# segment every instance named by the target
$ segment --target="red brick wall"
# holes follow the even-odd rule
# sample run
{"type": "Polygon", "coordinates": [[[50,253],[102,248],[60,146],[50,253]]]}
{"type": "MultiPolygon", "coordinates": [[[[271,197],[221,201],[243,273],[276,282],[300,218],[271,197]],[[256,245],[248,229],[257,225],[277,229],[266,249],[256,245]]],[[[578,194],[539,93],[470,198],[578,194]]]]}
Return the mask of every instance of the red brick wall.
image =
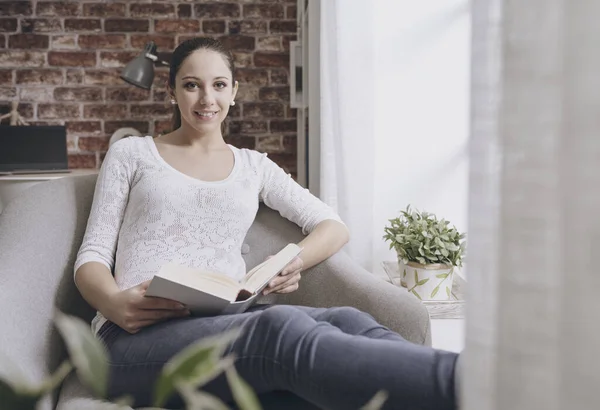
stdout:
{"type": "Polygon", "coordinates": [[[170,108],[166,102],[165,84],[168,69],[157,67],[153,90],[147,91],[128,85],[119,78],[120,69],[139,53],[147,41],[154,40],[162,57],[168,59],[169,53],[182,39],[203,35],[221,38],[233,51],[237,65],[236,73],[240,84],[236,107],[232,107],[225,135],[227,141],[237,146],[252,148],[271,153],[270,157],[294,175],[296,171],[296,127],[295,110],[289,107],[289,41],[296,38],[296,0],[253,1],[249,0],[204,1],[175,0],[109,1],[12,1],[0,0],[0,115],[9,111],[10,101],[17,99],[21,102],[19,111],[30,124],[65,124],[68,132],[69,164],[71,168],[98,168],[106,151],[110,135],[118,128],[131,126],[145,133],[154,135],[166,129],[170,121],[170,108]]]}

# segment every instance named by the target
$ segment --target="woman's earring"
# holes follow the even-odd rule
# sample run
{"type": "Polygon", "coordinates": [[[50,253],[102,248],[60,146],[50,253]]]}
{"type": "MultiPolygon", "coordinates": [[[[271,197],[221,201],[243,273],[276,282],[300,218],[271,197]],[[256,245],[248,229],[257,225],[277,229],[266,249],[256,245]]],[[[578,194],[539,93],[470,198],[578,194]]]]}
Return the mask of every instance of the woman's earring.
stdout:
{"type": "Polygon", "coordinates": [[[230,105],[233,106],[235,106],[235,101],[232,101],[230,105]]]}
{"type": "Polygon", "coordinates": [[[170,102],[172,105],[176,105],[176,103],[177,103],[175,99],[171,99],[170,102]]]}

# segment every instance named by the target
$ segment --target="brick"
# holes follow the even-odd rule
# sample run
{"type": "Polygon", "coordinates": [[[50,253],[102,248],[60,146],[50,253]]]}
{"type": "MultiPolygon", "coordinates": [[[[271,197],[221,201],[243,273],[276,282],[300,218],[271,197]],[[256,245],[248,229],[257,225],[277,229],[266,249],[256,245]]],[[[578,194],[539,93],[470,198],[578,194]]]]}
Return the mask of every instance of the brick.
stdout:
{"type": "Polygon", "coordinates": [[[47,49],[49,46],[49,36],[45,35],[37,34],[28,33],[24,34],[18,34],[10,35],[8,40],[8,44],[9,48],[16,49],[47,49]]]}
{"type": "Polygon", "coordinates": [[[281,118],[284,116],[283,104],[270,102],[257,102],[255,103],[245,103],[243,108],[244,118],[248,117],[281,118]]]}
{"type": "Polygon", "coordinates": [[[93,151],[91,152],[101,151],[105,152],[108,150],[110,137],[85,136],[81,136],[83,137],[78,138],[78,147],[80,151],[93,151]]]}
{"type": "Polygon", "coordinates": [[[94,52],[59,51],[50,51],[48,54],[48,64],[52,66],[79,67],[92,67],[96,65],[96,53],[94,52]]]}
{"type": "Polygon", "coordinates": [[[81,16],[81,10],[79,2],[68,2],[62,1],[60,2],[56,1],[51,2],[38,2],[36,6],[36,16],[41,17],[66,17],[81,16]]]}
{"type": "Polygon", "coordinates": [[[239,52],[232,52],[232,53],[234,60],[234,66],[237,67],[243,68],[252,66],[253,62],[253,54],[251,53],[239,52]]]}
{"type": "Polygon", "coordinates": [[[65,19],[64,24],[65,31],[70,32],[83,32],[90,31],[101,32],[101,19],[65,19]]]}
{"type": "Polygon", "coordinates": [[[104,23],[104,28],[105,32],[149,32],[149,21],[146,19],[106,19],[104,23]]]}
{"type": "Polygon", "coordinates": [[[79,104],[64,104],[53,103],[49,104],[38,104],[38,119],[54,119],[79,118],[79,104]]]}
{"type": "Polygon", "coordinates": [[[176,17],[175,8],[173,4],[159,3],[154,3],[150,4],[130,4],[130,17],[176,17]]]}
{"type": "Polygon", "coordinates": [[[225,138],[225,140],[227,143],[241,149],[245,148],[248,149],[255,149],[256,145],[256,136],[246,136],[230,135],[225,138]]]}
{"type": "Polygon", "coordinates": [[[106,68],[123,67],[140,54],[136,51],[116,51],[114,52],[104,51],[100,53],[100,66],[106,68]]]}
{"type": "Polygon", "coordinates": [[[101,119],[110,118],[123,118],[127,116],[127,106],[124,104],[91,104],[87,105],[84,105],[83,117],[87,119],[90,118],[97,118],[101,119]]]}
{"type": "Polygon", "coordinates": [[[235,71],[235,76],[237,80],[240,84],[247,84],[252,85],[263,86],[268,84],[268,71],[265,69],[240,68],[235,71]]]}
{"type": "Polygon", "coordinates": [[[296,154],[297,152],[297,137],[294,133],[294,135],[287,135],[283,136],[282,140],[283,152],[292,154],[296,154]]]}
{"type": "MultiPolygon", "coordinates": [[[[18,106],[17,110],[22,117],[26,119],[31,119],[34,115],[34,111],[33,104],[20,102],[18,106]]],[[[11,102],[0,102],[0,116],[6,114],[12,110],[11,102]]]]}
{"type": "Polygon", "coordinates": [[[179,4],[177,7],[177,17],[180,18],[188,18],[192,17],[192,8],[190,4],[179,4]]]}
{"type": "Polygon", "coordinates": [[[244,4],[243,7],[243,14],[244,18],[269,19],[283,19],[285,16],[284,7],[279,4],[244,4]]]}
{"type": "Polygon", "coordinates": [[[52,102],[52,89],[48,88],[21,88],[19,93],[19,97],[20,101],[45,102],[52,102]]]}
{"type": "Polygon", "coordinates": [[[261,20],[232,20],[228,22],[228,30],[230,34],[262,34],[268,32],[268,26],[267,21],[261,20]]]}
{"type": "Polygon", "coordinates": [[[68,154],[68,165],[69,169],[97,169],[96,162],[96,154],[68,154]]]}
{"type": "Polygon", "coordinates": [[[126,12],[126,5],[123,3],[87,3],[83,5],[83,15],[91,17],[121,17],[125,16],[126,12]]]}
{"type": "Polygon", "coordinates": [[[165,89],[157,89],[153,87],[152,92],[152,100],[156,102],[160,102],[165,103],[163,104],[169,103],[170,97],[168,91],[165,89]]]}
{"type": "Polygon", "coordinates": [[[237,35],[229,35],[218,38],[226,48],[232,51],[253,51],[255,48],[255,38],[251,36],[237,35]]]}
{"type": "Polygon", "coordinates": [[[297,110],[296,108],[292,108],[286,105],[285,110],[285,117],[288,118],[297,118],[297,110]]]}
{"type": "Polygon", "coordinates": [[[282,51],[283,47],[282,48],[281,36],[270,36],[266,37],[261,37],[257,38],[257,44],[256,49],[260,51],[282,51]]]}
{"type": "Polygon", "coordinates": [[[9,69],[0,69],[0,85],[13,85],[13,71],[9,69]]]}
{"type": "Polygon", "coordinates": [[[98,135],[102,133],[102,127],[100,121],[66,121],[65,124],[67,133],[72,134],[70,133],[83,134],[93,134],[98,135]]]}
{"type": "Polygon", "coordinates": [[[259,92],[258,88],[253,86],[245,86],[247,85],[239,87],[237,94],[235,98],[237,102],[243,102],[247,101],[250,102],[258,100],[259,92]]]}
{"type": "Polygon", "coordinates": [[[39,67],[45,64],[45,53],[36,51],[12,50],[2,50],[0,53],[0,67],[39,67]]]}
{"type": "Polygon", "coordinates": [[[296,154],[275,153],[269,155],[269,158],[282,168],[286,173],[295,175],[297,170],[296,154]]]}
{"type": "Polygon", "coordinates": [[[270,75],[270,85],[289,85],[288,77],[288,73],[287,70],[283,69],[272,69],[270,75]]]}
{"type": "Polygon", "coordinates": [[[21,31],[24,33],[31,33],[35,32],[40,33],[50,33],[63,32],[63,27],[60,19],[23,19],[21,22],[21,31]]]}
{"type": "Polygon", "coordinates": [[[29,16],[33,15],[32,2],[30,1],[19,0],[21,1],[2,1],[0,4],[0,16],[16,17],[19,16],[29,16]]]}
{"type": "Polygon", "coordinates": [[[150,95],[149,91],[135,87],[131,86],[124,87],[110,87],[106,89],[106,101],[145,101],[149,100],[150,95]]]}
{"type": "Polygon", "coordinates": [[[160,33],[194,33],[199,32],[200,28],[200,23],[198,20],[190,19],[168,19],[164,20],[155,20],[154,24],[154,28],[155,32],[160,33]]]}
{"type": "Polygon", "coordinates": [[[172,122],[169,118],[164,120],[155,120],[154,123],[154,131],[153,135],[165,134],[171,132],[172,130],[172,122]]]}
{"type": "Polygon", "coordinates": [[[16,70],[16,85],[59,85],[63,83],[63,72],[59,69],[23,69],[19,70],[16,70]]]}
{"type": "Polygon", "coordinates": [[[261,136],[257,138],[256,145],[256,150],[262,152],[266,152],[270,153],[279,152],[283,151],[282,140],[281,136],[277,135],[270,135],[268,136],[261,136]]]}
{"type": "Polygon", "coordinates": [[[289,55],[290,46],[290,42],[293,41],[297,40],[297,36],[295,35],[283,35],[282,38],[282,42],[285,53],[286,51],[289,55]]]}
{"type": "Polygon", "coordinates": [[[76,84],[82,84],[83,82],[83,73],[81,69],[67,69],[66,74],[66,79],[65,84],[73,85],[76,84]]]}
{"type": "Polygon", "coordinates": [[[220,34],[225,33],[226,26],[225,21],[221,20],[208,20],[202,22],[202,31],[206,34],[220,34]]]}
{"type": "Polygon", "coordinates": [[[295,20],[274,20],[269,22],[269,29],[270,33],[297,33],[297,24],[295,20]]]}
{"type": "Polygon", "coordinates": [[[168,35],[131,35],[130,40],[131,46],[137,49],[143,49],[146,44],[151,41],[154,41],[158,49],[164,49],[171,50],[175,48],[175,40],[174,36],[168,35]]]}
{"type": "Polygon", "coordinates": [[[59,87],[54,90],[54,97],[56,101],[102,101],[102,89],[94,87],[59,87]]]}
{"type": "Polygon", "coordinates": [[[76,35],[58,35],[52,36],[51,43],[51,48],[56,50],[59,49],[77,49],[77,39],[76,35]]]}
{"type": "Polygon", "coordinates": [[[172,116],[172,111],[171,107],[164,104],[133,104],[130,109],[131,113],[131,117],[135,118],[143,117],[141,118],[172,116]]]}
{"type": "Polygon", "coordinates": [[[254,63],[256,67],[289,67],[289,54],[279,53],[274,53],[256,52],[254,55],[254,63]]]}
{"type": "Polygon", "coordinates": [[[239,121],[231,121],[229,124],[229,132],[233,134],[249,134],[264,133],[268,132],[268,126],[267,121],[263,120],[241,120],[239,121]]]}
{"type": "Polygon", "coordinates": [[[296,19],[297,17],[297,9],[296,5],[291,5],[286,7],[286,18],[289,19],[296,19]]]}
{"type": "Polygon", "coordinates": [[[270,120],[270,131],[274,133],[297,132],[297,122],[294,118],[290,120],[270,120]]]}
{"type": "Polygon", "coordinates": [[[16,98],[17,96],[17,91],[16,87],[0,87],[0,101],[3,100],[12,100],[16,98]]]}
{"type": "Polygon", "coordinates": [[[289,87],[283,86],[278,87],[269,87],[261,88],[259,94],[259,101],[289,101],[290,97],[290,92],[289,87]]]}
{"type": "Polygon", "coordinates": [[[113,134],[117,129],[125,127],[131,127],[139,131],[144,134],[147,134],[149,130],[149,125],[148,121],[129,121],[126,120],[122,121],[105,121],[104,126],[104,130],[106,134],[113,134]]]}
{"type": "Polygon", "coordinates": [[[114,34],[92,35],[85,35],[81,34],[83,35],[79,35],[78,43],[81,49],[91,49],[95,50],[100,49],[124,49],[126,46],[126,35],[122,34],[114,34]]]}
{"type": "Polygon", "coordinates": [[[124,81],[119,77],[121,69],[103,69],[101,70],[85,70],[83,77],[83,83],[87,85],[123,85],[124,81]]]}
{"type": "Polygon", "coordinates": [[[17,19],[14,19],[0,18],[0,32],[13,32],[17,31],[18,26],[18,22],[17,19]]]}
{"type": "Polygon", "coordinates": [[[0,49],[6,49],[7,47],[7,36],[3,34],[0,34],[0,49]]]}
{"type": "Polygon", "coordinates": [[[240,5],[233,3],[209,3],[207,4],[195,4],[194,7],[195,16],[200,19],[217,18],[235,18],[241,16],[240,9],[240,5]]]}

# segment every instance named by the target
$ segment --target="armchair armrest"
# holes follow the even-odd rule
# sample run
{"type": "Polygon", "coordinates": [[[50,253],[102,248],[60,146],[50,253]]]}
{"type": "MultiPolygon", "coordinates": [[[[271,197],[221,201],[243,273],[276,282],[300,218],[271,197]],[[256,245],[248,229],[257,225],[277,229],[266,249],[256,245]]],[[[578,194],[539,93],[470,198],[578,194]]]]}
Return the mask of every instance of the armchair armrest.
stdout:
{"type": "Polygon", "coordinates": [[[398,333],[410,342],[431,346],[430,319],[426,307],[404,290],[376,277],[364,269],[342,252],[338,253],[320,264],[304,272],[298,291],[288,294],[275,295],[271,298],[265,296],[265,301],[283,304],[289,304],[319,307],[350,306],[370,314],[381,324],[398,333]]]}

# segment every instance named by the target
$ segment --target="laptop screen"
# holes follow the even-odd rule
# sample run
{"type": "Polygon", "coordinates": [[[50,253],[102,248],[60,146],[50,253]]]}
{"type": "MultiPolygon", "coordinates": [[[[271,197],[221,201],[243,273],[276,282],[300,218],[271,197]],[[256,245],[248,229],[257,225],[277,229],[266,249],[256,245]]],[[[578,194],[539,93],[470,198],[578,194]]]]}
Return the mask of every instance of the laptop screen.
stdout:
{"type": "Polygon", "coordinates": [[[68,161],[66,141],[66,130],[64,126],[16,126],[0,125],[0,171],[37,170],[63,170],[68,168],[68,161]]]}

